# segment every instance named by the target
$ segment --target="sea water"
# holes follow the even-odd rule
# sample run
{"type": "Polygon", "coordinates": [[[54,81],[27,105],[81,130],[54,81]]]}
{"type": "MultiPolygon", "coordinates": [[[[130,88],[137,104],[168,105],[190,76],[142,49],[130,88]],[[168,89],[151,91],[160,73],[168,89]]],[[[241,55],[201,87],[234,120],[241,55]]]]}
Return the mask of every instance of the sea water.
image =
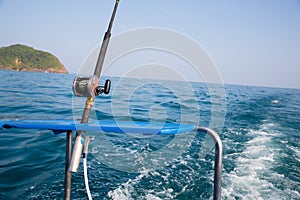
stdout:
{"type": "MultiPolygon", "coordinates": [[[[252,86],[224,85],[226,107],[222,107],[219,121],[225,120],[220,130],[215,130],[220,134],[223,144],[222,199],[300,199],[300,90],[296,89],[257,87],[252,86]]],[[[96,199],[212,199],[214,154],[213,148],[203,154],[205,136],[190,133],[179,136],[169,135],[165,136],[147,135],[87,133],[91,138],[88,159],[88,174],[91,194],[96,199]],[[181,141],[172,146],[174,140],[181,141]],[[154,167],[155,162],[161,164],[154,167]]],[[[198,125],[214,127],[211,123],[215,110],[211,108],[215,103],[209,87],[203,83],[182,83],[174,81],[162,81],[131,79],[122,82],[117,78],[112,78],[112,87],[110,95],[97,97],[91,116],[91,120],[97,119],[131,121],[151,121],[177,123],[198,123],[198,125]]],[[[65,134],[54,135],[50,130],[2,129],[0,133],[0,199],[62,199],[64,191],[65,134]]],[[[74,97],[72,91],[72,81],[75,75],[53,74],[26,72],[0,71],[0,119],[80,119],[86,98],[74,97]]],[[[82,163],[78,173],[72,173],[72,199],[87,199],[84,186],[82,163]]]]}

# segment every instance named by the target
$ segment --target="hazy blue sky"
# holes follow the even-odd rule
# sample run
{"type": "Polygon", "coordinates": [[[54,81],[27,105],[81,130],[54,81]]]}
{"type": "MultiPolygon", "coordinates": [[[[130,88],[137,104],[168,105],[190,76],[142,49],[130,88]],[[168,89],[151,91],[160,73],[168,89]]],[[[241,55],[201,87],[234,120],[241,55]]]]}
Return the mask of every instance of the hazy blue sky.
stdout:
{"type": "MultiPolygon", "coordinates": [[[[217,66],[225,83],[300,88],[300,0],[187,0],[120,0],[119,6],[112,33],[114,35],[134,28],[149,27],[160,27],[175,30],[192,38],[205,48],[217,66]]],[[[94,48],[101,43],[103,36],[108,24],[115,0],[90,0],[86,1],[68,0],[0,0],[0,46],[7,46],[11,44],[20,43],[51,52],[59,58],[69,71],[75,72],[94,48]]]]}

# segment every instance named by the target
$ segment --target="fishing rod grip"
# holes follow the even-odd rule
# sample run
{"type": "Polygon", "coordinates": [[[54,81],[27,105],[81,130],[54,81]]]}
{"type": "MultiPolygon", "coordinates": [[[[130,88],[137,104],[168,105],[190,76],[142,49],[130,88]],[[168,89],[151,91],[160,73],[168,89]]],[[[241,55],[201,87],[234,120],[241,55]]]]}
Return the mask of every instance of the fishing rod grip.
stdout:
{"type": "Polygon", "coordinates": [[[95,75],[98,79],[100,76],[100,75],[104,61],[104,60],[107,50],[110,38],[111,33],[106,32],[104,37],[100,51],[97,62],[94,73],[94,77],[95,75]]]}
{"type": "MultiPolygon", "coordinates": [[[[78,168],[80,163],[80,160],[82,152],[84,142],[84,138],[82,137],[86,134],[85,133],[84,131],[77,131],[76,136],[75,143],[74,141],[74,146],[73,150],[70,164],[69,169],[69,171],[74,172],[78,172],[78,168]]],[[[92,107],[94,102],[94,98],[93,97],[89,97],[86,99],[86,103],[84,111],[82,115],[81,123],[88,123],[89,115],[90,115],[91,107],[92,107]]]]}

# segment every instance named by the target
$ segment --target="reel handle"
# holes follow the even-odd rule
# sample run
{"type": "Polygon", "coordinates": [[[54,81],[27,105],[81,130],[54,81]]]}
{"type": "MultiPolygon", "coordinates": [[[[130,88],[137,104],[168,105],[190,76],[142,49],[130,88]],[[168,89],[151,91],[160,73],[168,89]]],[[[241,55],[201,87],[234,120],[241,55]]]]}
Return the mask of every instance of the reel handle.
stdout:
{"type": "Polygon", "coordinates": [[[111,83],[110,79],[108,79],[105,81],[105,85],[103,86],[98,86],[95,91],[96,95],[99,95],[103,93],[107,95],[108,93],[109,95],[111,83]]]}

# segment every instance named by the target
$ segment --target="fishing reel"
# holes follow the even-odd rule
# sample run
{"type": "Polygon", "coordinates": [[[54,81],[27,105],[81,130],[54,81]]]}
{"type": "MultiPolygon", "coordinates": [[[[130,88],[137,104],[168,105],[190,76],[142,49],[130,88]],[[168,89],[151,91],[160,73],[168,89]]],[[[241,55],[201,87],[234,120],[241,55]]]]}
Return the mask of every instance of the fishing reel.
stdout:
{"type": "Polygon", "coordinates": [[[100,87],[98,78],[96,76],[88,77],[76,76],[73,82],[73,87],[72,87],[74,95],[76,96],[83,97],[94,97],[99,95],[103,93],[105,94],[109,94],[110,90],[111,81],[108,78],[105,82],[104,86],[101,86],[100,87]]]}

